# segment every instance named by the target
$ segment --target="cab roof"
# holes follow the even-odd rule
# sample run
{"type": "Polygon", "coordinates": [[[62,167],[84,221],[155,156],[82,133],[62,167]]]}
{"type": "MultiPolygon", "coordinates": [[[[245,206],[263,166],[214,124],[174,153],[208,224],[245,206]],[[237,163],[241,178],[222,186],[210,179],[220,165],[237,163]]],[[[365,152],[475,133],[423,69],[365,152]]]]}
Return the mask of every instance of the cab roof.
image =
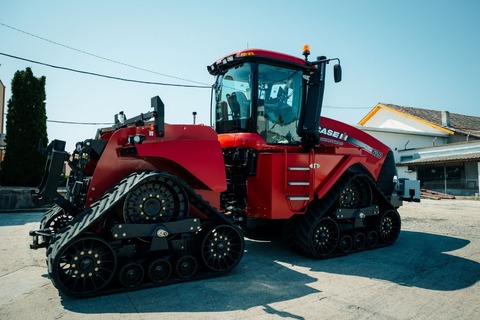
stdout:
{"type": "Polygon", "coordinates": [[[230,66],[242,61],[275,61],[279,62],[283,64],[288,64],[293,65],[299,67],[309,67],[308,62],[300,58],[293,56],[277,52],[261,49],[244,49],[239,51],[229,54],[217,60],[216,62],[209,66],[207,68],[210,74],[216,75],[223,69],[230,66]]]}

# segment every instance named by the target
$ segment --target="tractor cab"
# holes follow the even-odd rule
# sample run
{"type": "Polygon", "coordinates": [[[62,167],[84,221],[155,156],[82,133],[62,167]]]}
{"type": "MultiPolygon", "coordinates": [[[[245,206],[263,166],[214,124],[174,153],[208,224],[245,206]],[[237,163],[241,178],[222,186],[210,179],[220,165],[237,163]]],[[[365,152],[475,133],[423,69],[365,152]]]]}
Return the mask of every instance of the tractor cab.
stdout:
{"type": "MultiPolygon", "coordinates": [[[[248,49],[226,56],[208,67],[209,73],[217,77],[213,88],[212,107],[213,124],[218,134],[247,133],[258,134],[266,145],[289,145],[293,146],[308,145],[318,142],[318,130],[324,83],[325,66],[330,60],[320,56],[317,61],[307,61],[309,50],[307,45],[304,49],[305,59],[269,51],[256,49],[248,49]]],[[[341,74],[339,64],[335,67],[336,81],[340,81],[341,74]]]]}

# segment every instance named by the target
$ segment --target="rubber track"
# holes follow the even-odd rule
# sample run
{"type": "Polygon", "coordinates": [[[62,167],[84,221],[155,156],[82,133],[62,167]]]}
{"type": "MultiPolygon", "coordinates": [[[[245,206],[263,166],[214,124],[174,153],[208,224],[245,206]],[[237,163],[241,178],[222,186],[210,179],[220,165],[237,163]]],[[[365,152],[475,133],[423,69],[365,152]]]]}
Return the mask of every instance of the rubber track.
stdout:
{"type": "Polygon", "coordinates": [[[214,220],[219,220],[236,228],[240,230],[237,225],[233,221],[233,220],[220,213],[199,195],[195,193],[194,189],[190,187],[182,181],[177,180],[178,183],[183,186],[183,187],[187,193],[190,203],[209,218],[209,219],[214,220]]]}
{"type": "Polygon", "coordinates": [[[85,211],[78,215],[62,232],[55,234],[51,241],[50,245],[47,250],[47,254],[48,270],[50,274],[54,258],[66,247],[97,221],[111,208],[122,200],[133,187],[144,180],[159,173],[153,172],[142,172],[138,174],[131,174],[122,180],[105,194],[85,211]]]}
{"type": "MultiPolygon", "coordinates": [[[[48,271],[53,282],[55,278],[52,274],[52,270],[55,257],[86,231],[91,226],[101,218],[110,209],[119,203],[136,186],[146,180],[157,175],[166,177],[173,180],[184,188],[188,195],[190,203],[196,207],[210,219],[231,225],[238,229],[238,228],[232,221],[221,214],[184,182],[168,174],[157,171],[146,172],[133,173],[123,179],[86,210],[80,214],[65,228],[61,232],[54,235],[47,250],[47,257],[48,271]]],[[[107,290],[83,296],[81,297],[87,297],[125,291],[157,286],[168,284],[174,282],[180,282],[219,275],[227,272],[211,272],[201,275],[186,279],[162,282],[161,284],[155,283],[148,283],[132,289],[120,287],[121,288],[107,290]]]]}
{"type": "MultiPolygon", "coordinates": [[[[292,242],[293,249],[300,251],[303,254],[318,259],[322,259],[346,255],[350,253],[338,252],[338,248],[330,255],[323,257],[317,257],[311,252],[310,239],[310,233],[313,226],[318,219],[327,215],[338,201],[340,195],[343,189],[347,187],[352,180],[360,176],[364,176],[370,181],[374,198],[378,203],[381,212],[379,215],[389,209],[396,210],[374,182],[370,176],[365,174],[364,168],[357,166],[353,166],[348,169],[323,198],[312,202],[305,215],[297,218],[295,222],[288,227],[287,232],[293,233],[292,242]]],[[[391,244],[394,242],[386,244],[379,243],[373,248],[383,247],[391,244]]],[[[362,251],[371,248],[366,248],[358,251],[362,251]]],[[[340,236],[342,235],[342,231],[340,227],[340,236]]],[[[338,223],[339,219],[333,219],[338,223]]],[[[352,248],[351,253],[356,250],[352,248]]]]}

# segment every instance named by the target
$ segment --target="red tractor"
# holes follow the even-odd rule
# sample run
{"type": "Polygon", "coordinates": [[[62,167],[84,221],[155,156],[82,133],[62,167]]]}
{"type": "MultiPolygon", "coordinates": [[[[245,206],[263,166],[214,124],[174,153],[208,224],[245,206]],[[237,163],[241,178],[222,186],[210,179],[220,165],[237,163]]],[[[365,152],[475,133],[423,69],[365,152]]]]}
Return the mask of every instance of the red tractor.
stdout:
{"type": "MultiPolygon", "coordinates": [[[[164,284],[226,273],[238,265],[244,253],[244,232],[260,234],[266,225],[282,226],[282,236],[287,245],[310,257],[324,258],[392,244],[399,235],[401,222],[397,209],[403,202],[396,192],[396,169],[393,155],[387,146],[360,130],[329,118],[320,117],[327,63],[340,60],[319,57],[314,61],[308,61],[309,50],[306,46],[303,59],[279,53],[256,49],[243,50],[224,57],[207,68],[216,79],[213,89],[211,117],[213,126],[164,124],[164,105],[159,97],[152,98],[152,111],[127,120],[122,112],[116,116],[113,127],[99,130],[95,138],[79,142],[72,154],[65,152],[65,141],[53,140],[47,148],[46,173],[37,193],[38,200],[56,202],[41,221],[39,229],[31,231],[33,249],[45,247],[49,274],[55,286],[65,294],[81,297],[164,284]],[[56,191],[65,160],[71,168],[65,197],[56,191]]],[[[334,66],[335,82],[341,81],[340,64],[334,66]]]]}

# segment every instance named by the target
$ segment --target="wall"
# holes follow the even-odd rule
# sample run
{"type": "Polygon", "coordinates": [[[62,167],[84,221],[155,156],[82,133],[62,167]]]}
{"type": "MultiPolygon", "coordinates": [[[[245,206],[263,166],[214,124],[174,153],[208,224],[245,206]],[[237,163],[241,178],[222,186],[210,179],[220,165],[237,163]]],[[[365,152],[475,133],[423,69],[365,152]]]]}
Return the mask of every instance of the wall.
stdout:
{"type": "Polygon", "coordinates": [[[435,127],[424,121],[382,108],[380,108],[368,121],[364,123],[364,126],[386,129],[391,129],[400,130],[408,132],[428,133],[436,135],[441,134],[446,132],[435,127]]]}
{"type": "Polygon", "coordinates": [[[0,212],[5,212],[23,210],[29,210],[35,208],[31,195],[34,190],[33,188],[22,188],[0,187],[0,212]]]}
{"type": "Polygon", "coordinates": [[[420,132],[412,132],[397,130],[381,129],[361,126],[357,126],[357,128],[366,132],[388,146],[394,153],[396,163],[401,162],[399,151],[407,149],[411,149],[435,146],[446,144],[448,139],[448,134],[439,133],[434,135],[420,132]]]}

